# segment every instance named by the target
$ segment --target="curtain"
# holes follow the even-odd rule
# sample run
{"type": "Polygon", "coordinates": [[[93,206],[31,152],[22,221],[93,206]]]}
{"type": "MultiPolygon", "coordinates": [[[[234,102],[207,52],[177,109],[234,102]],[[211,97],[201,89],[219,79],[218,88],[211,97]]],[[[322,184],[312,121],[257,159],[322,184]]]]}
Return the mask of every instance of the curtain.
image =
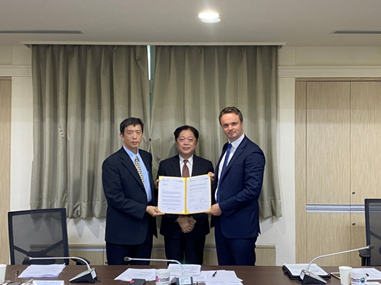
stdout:
{"type": "Polygon", "coordinates": [[[235,106],[240,109],[244,117],[244,130],[246,135],[260,146],[266,155],[266,164],[263,187],[259,202],[260,206],[260,213],[263,218],[282,216],[278,177],[277,154],[277,97],[278,65],[277,61],[278,47],[274,46],[267,47],[259,46],[220,46],[216,47],[208,46],[204,47],[194,46],[187,47],[179,46],[156,46],[156,54],[155,73],[153,92],[151,143],[151,149],[154,159],[154,169],[158,168],[159,161],[176,154],[173,131],[180,125],[187,124],[196,127],[200,133],[200,137],[196,151],[198,155],[210,160],[216,165],[226,139],[219,124],[218,117],[221,110],[227,106],[235,106]]]}
{"type": "MultiPolygon", "coordinates": [[[[149,94],[148,61],[146,46],[86,46],[52,45],[33,45],[32,51],[33,109],[33,145],[34,143],[30,204],[32,209],[43,208],[65,207],[70,218],[105,217],[107,204],[103,194],[101,175],[101,166],[104,159],[121,147],[119,132],[119,125],[122,120],[131,116],[139,117],[146,123],[145,130],[149,130],[150,102],[149,94]]],[[[141,148],[148,148],[148,132],[145,132],[141,148]]]]}

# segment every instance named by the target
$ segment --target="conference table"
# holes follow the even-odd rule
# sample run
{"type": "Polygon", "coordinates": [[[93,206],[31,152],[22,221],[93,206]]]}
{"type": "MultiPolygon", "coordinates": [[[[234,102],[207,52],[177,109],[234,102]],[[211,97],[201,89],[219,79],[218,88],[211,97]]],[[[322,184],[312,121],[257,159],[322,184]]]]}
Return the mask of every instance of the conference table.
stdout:
{"type": "MultiPolygon", "coordinates": [[[[242,279],[244,285],[294,285],[300,283],[296,280],[291,280],[283,271],[281,266],[202,266],[202,270],[234,270],[238,278],[242,279]]],[[[143,269],[152,268],[167,268],[164,266],[153,265],[149,266],[131,266],[123,265],[119,266],[98,265],[90,266],[96,269],[97,275],[100,282],[95,284],[106,284],[125,285],[129,283],[125,281],[113,280],[123,272],[129,268],[139,268],[143,269]]],[[[65,284],[69,284],[69,279],[70,279],[86,269],[86,266],[68,265],[62,272],[58,278],[50,278],[47,280],[64,280],[65,284]]],[[[27,281],[27,279],[16,278],[16,273],[20,273],[28,266],[24,265],[7,265],[6,280],[10,280],[14,282],[18,282],[27,281]]],[[[327,284],[340,284],[339,280],[333,277],[327,281],[327,284]]],[[[321,267],[327,272],[338,271],[338,267],[321,267]]],[[[147,281],[145,285],[154,285],[155,281],[147,281]]],[[[37,279],[46,280],[42,278],[35,278],[37,279]]]]}

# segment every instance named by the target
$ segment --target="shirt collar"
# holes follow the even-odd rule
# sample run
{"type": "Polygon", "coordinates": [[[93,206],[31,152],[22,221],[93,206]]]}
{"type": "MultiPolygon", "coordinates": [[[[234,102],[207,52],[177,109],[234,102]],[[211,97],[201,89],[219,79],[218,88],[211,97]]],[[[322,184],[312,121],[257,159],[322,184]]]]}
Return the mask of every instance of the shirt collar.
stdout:
{"type": "Polygon", "coordinates": [[[136,154],[129,150],[123,145],[123,147],[127,154],[128,154],[132,161],[134,161],[136,156],[140,159],[138,160],[141,160],[141,157],[139,153],[139,149],[138,149],[136,154]]]}
{"type": "MultiPolygon", "coordinates": [[[[192,164],[193,160],[193,155],[188,159],[188,163],[192,164]]],[[[180,161],[180,163],[183,163],[184,159],[180,156],[182,155],[179,155],[180,161]]]]}
{"type": "Polygon", "coordinates": [[[234,149],[237,149],[240,144],[243,140],[245,136],[245,134],[242,134],[238,139],[231,143],[231,144],[234,149]]]}

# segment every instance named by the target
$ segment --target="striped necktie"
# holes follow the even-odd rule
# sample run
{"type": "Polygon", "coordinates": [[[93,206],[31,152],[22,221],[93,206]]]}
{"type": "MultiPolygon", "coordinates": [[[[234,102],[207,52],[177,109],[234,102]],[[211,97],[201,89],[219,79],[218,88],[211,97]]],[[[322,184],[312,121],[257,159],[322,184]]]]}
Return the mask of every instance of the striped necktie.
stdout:
{"type": "Polygon", "coordinates": [[[140,166],[138,158],[138,156],[135,156],[135,159],[134,164],[137,171],[145,188],[144,180],[142,172],[140,166]]]}

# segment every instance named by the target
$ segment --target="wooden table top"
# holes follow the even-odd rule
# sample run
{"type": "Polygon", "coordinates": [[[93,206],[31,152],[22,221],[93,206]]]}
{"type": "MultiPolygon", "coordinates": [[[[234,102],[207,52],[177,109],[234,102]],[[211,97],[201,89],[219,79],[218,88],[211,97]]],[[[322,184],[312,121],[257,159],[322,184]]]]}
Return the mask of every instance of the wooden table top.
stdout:
{"type": "MultiPolygon", "coordinates": [[[[242,279],[244,285],[293,285],[298,284],[298,280],[290,280],[283,272],[281,266],[202,266],[202,270],[234,270],[238,278],[242,279]]],[[[129,284],[125,281],[115,281],[114,279],[123,272],[129,268],[166,268],[166,265],[160,266],[157,265],[153,266],[128,266],[124,265],[118,266],[96,265],[91,267],[96,269],[97,275],[100,282],[95,284],[122,284],[124,285],[129,284]]],[[[68,265],[65,268],[58,278],[50,278],[47,280],[65,280],[65,284],[69,284],[69,280],[73,277],[86,269],[86,266],[68,265]]],[[[7,265],[6,280],[17,281],[19,282],[28,280],[26,279],[15,278],[15,274],[18,270],[19,274],[28,266],[22,265],[7,265]]],[[[340,284],[339,280],[335,278],[331,278],[326,284],[340,284]]],[[[338,271],[338,267],[323,267],[327,272],[338,271]]],[[[146,285],[154,285],[154,281],[147,281],[146,285]]]]}

